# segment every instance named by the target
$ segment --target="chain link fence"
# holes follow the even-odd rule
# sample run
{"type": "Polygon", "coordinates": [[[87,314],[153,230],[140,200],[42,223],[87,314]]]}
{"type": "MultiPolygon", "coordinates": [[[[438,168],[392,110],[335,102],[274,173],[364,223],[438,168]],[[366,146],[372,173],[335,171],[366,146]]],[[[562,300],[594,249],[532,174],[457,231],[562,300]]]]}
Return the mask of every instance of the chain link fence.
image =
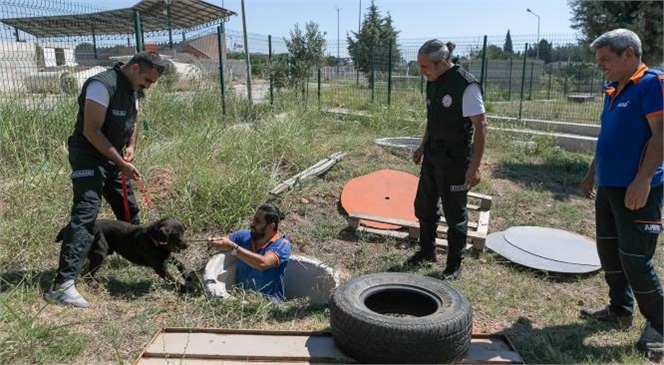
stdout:
{"type": "MultiPolygon", "coordinates": [[[[506,36],[487,36],[483,36],[447,38],[443,36],[436,37],[444,42],[451,41],[456,47],[453,53],[457,63],[474,75],[483,86],[489,114],[507,119],[536,119],[571,122],[597,123],[602,101],[604,80],[601,72],[595,67],[593,55],[581,45],[573,34],[543,35],[538,42],[535,36],[511,36],[512,48],[505,47],[506,36]]],[[[419,73],[417,62],[417,52],[426,39],[399,39],[396,44],[400,58],[391,60],[385,57],[372,57],[371,72],[359,72],[352,66],[322,66],[321,71],[321,106],[328,107],[370,109],[377,105],[394,104],[416,109],[415,103],[423,101],[426,81],[419,73]],[[375,74],[376,83],[371,83],[371,73],[375,74]]],[[[347,43],[333,41],[328,44],[328,53],[332,55],[341,54],[341,58],[347,57],[347,43]]],[[[387,54],[386,50],[375,50],[375,55],[387,54]]]]}
{"type": "MultiPolygon", "coordinates": [[[[171,71],[159,81],[169,92],[184,93],[210,89],[219,90],[221,103],[231,94],[260,103],[269,103],[279,106],[301,105],[331,109],[373,110],[386,107],[403,108],[419,118],[424,116],[423,95],[426,82],[420,75],[417,63],[417,50],[428,39],[399,39],[389,47],[372,49],[365,62],[356,66],[350,57],[346,40],[327,40],[324,62],[311,68],[304,80],[292,80],[289,70],[295,61],[289,54],[284,37],[248,34],[249,61],[245,59],[245,42],[243,32],[223,29],[219,21],[191,28],[140,32],[135,19],[127,19],[127,14],[101,17],[97,14],[103,9],[55,0],[2,0],[0,6],[0,102],[23,102],[36,107],[47,107],[58,103],[61,98],[76,95],[87,78],[119,61],[125,61],[140,48],[159,52],[171,61],[171,71]],[[85,17],[91,31],[75,36],[59,36],[55,33],[38,35],[26,33],[11,25],[18,18],[47,17],[56,31],[60,16],[77,15],[85,17]],[[95,27],[102,28],[105,24],[130,24],[115,34],[95,34],[95,27]],[[284,78],[276,77],[279,70],[284,78]]],[[[535,119],[596,124],[601,107],[604,79],[594,65],[592,54],[579,43],[574,34],[545,35],[538,38],[530,35],[513,35],[509,43],[504,36],[432,37],[457,44],[453,53],[459,64],[473,74],[483,85],[488,112],[495,119],[535,119]]],[[[165,13],[151,13],[151,17],[167,17],[165,13]]],[[[143,16],[143,21],[154,21],[143,16]]]]}
{"type": "Polygon", "coordinates": [[[0,100],[6,102],[18,102],[37,107],[51,107],[64,98],[77,95],[86,79],[120,62],[127,62],[139,49],[159,52],[168,62],[167,70],[159,82],[169,92],[187,92],[218,86],[220,69],[218,25],[204,21],[190,27],[142,31],[142,25],[172,22],[167,11],[154,11],[142,14],[138,11],[107,11],[96,7],[56,0],[2,0],[0,4],[0,100]]]}

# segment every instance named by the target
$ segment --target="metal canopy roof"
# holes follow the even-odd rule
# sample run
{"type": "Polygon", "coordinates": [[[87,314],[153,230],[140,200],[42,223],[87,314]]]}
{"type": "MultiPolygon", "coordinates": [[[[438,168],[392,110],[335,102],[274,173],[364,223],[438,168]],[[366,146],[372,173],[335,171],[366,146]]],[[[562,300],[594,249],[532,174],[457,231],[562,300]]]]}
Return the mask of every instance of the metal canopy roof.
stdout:
{"type": "MultiPolygon", "coordinates": [[[[134,34],[133,10],[139,11],[141,18],[141,24],[143,32],[154,32],[168,30],[169,26],[166,13],[167,5],[165,0],[142,0],[131,8],[113,10],[94,13],[58,16],[28,17],[4,19],[0,19],[0,22],[4,23],[39,38],[78,36],[101,35],[134,34]]],[[[205,27],[221,21],[237,13],[200,0],[170,0],[171,29],[188,29],[205,27]]]]}

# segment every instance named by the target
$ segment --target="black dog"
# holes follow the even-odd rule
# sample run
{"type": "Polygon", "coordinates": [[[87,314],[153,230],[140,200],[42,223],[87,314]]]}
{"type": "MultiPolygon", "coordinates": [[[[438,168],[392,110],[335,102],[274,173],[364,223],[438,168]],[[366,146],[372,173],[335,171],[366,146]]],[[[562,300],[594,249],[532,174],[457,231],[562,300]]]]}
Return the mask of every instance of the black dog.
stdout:
{"type": "MultiPolygon", "coordinates": [[[[146,226],[142,225],[136,225],[121,221],[100,219],[96,221],[93,230],[94,240],[88,255],[89,264],[88,271],[91,277],[95,275],[106,257],[114,252],[116,252],[128,260],[136,264],[153,268],[159,276],[178,285],[182,292],[185,288],[185,283],[179,281],[169,273],[167,268],[169,263],[174,264],[182,275],[183,279],[187,280],[186,274],[187,268],[183,263],[171,255],[189,247],[184,237],[185,226],[179,221],[171,218],[165,218],[146,226]]],[[[59,232],[56,238],[56,242],[62,241],[66,227],[59,232]]]]}

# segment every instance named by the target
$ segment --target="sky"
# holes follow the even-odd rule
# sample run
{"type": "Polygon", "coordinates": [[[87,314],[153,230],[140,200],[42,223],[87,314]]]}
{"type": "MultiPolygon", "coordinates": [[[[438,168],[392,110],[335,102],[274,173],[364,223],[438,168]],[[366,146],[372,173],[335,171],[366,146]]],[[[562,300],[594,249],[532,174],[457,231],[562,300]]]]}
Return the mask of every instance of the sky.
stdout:
{"type": "MultiPolygon", "coordinates": [[[[442,0],[376,0],[375,3],[383,17],[389,13],[392,17],[394,26],[400,33],[400,39],[417,39],[426,40],[433,37],[438,38],[487,35],[504,37],[509,28],[511,35],[529,35],[536,36],[538,27],[538,17],[526,11],[527,7],[539,16],[540,30],[540,38],[549,35],[571,35],[576,32],[569,27],[571,14],[566,0],[533,0],[529,1],[509,0],[458,0],[454,1],[442,0]]],[[[310,0],[288,1],[264,0],[245,0],[245,11],[248,33],[267,35],[280,38],[289,36],[289,32],[298,24],[302,30],[305,24],[312,21],[319,25],[319,30],[326,33],[325,39],[333,40],[346,38],[347,32],[357,31],[360,11],[365,15],[371,0],[310,0]]],[[[226,26],[229,30],[242,31],[241,0],[206,0],[208,2],[236,12],[239,15],[231,17],[226,26]]],[[[107,9],[130,7],[139,0],[103,0],[78,0],[77,2],[90,4],[107,9]]]]}

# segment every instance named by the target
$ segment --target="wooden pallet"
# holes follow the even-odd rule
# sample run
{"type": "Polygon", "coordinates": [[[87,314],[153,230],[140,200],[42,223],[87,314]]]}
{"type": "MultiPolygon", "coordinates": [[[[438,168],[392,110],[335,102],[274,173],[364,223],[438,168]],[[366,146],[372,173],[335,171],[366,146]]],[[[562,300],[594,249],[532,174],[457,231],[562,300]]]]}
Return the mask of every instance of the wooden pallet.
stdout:
{"type": "MultiPolygon", "coordinates": [[[[177,364],[200,365],[225,364],[315,364],[337,364],[356,363],[355,360],[345,355],[335,344],[331,333],[327,332],[244,330],[236,330],[205,328],[164,328],[156,334],[133,365],[162,365],[177,364]]],[[[524,364],[523,360],[507,337],[499,334],[493,335],[473,334],[468,351],[464,355],[457,363],[466,364],[524,364]]]]}
{"type": "MultiPolygon", "coordinates": [[[[347,219],[348,227],[355,230],[392,237],[404,239],[406,238],[415,240],[419,239],[419,222],[358,212],[349,212],[347,219]],[[361,220],[397,225],[402,227],[408,231],[403,231],[379,229],[368,227],[360,226],[361,220]]],[[[467,207],[469,211],[468,237],[474,249],[480,251],[484,250],[486,238],[488,231],[490,215],[490,210],[492,203],[492,196],[470,192],[468,193],[469,201],[467,207]],[[474,221],[474,215],[478,217],[474,221]]],[[[443,238],[447,236],[448,227],[445,218],[441,216],[437,231],[439,238],[436,239],[436,246],[447,247],[447,241],[443,238]]]]}

